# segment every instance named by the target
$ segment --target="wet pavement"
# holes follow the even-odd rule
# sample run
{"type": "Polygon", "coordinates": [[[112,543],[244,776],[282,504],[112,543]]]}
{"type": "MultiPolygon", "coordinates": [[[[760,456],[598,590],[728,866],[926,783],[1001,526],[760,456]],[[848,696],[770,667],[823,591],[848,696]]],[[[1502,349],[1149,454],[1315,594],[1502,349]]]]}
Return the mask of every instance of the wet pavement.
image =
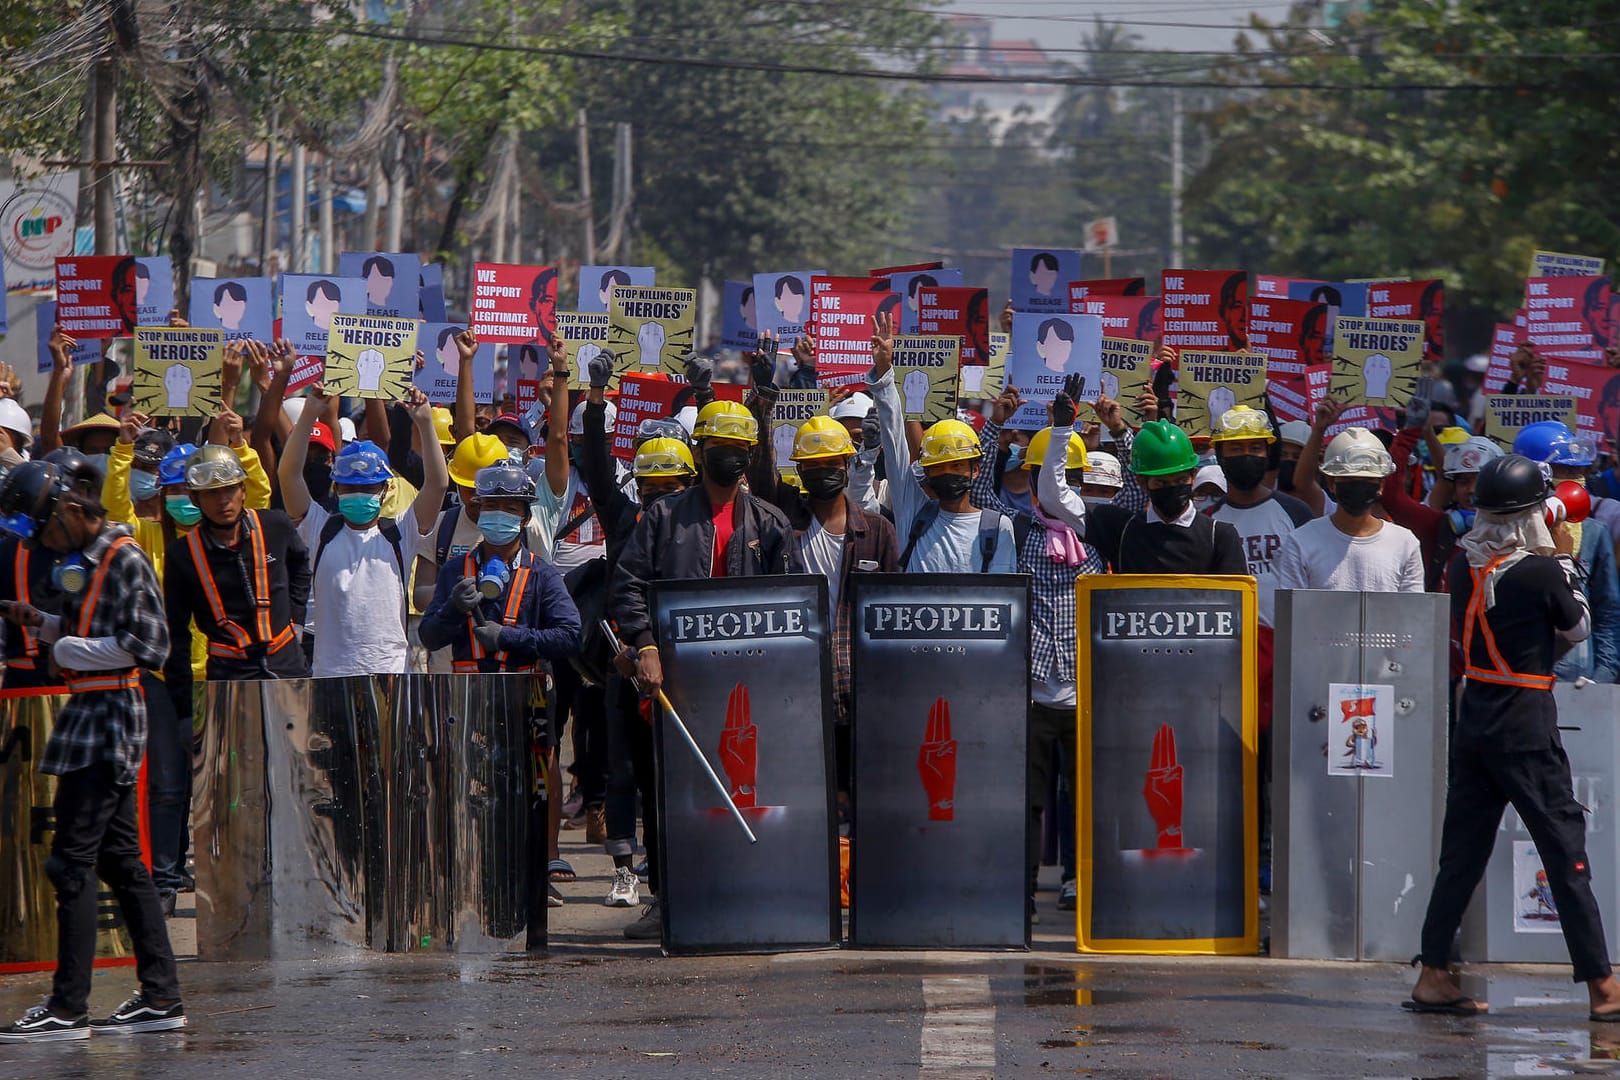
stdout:
{"type": "MultiPolygon", "coordinates": [[[[1583,989],[1569,982],[1567,968],[1474,968],[1468,990],[1492,1005],[1482,1020],[1416,1016],[1398,1008],[1413,978],[1410,969],[1387,964],[1327,964],[1248,958],[1082,958],[1074,955],[1070,916],[1054,911],[1055,893],[1043,892],[1035,952],[1024,954],[818,952],[761,957],[662,959],[655,946],[626,944],[617,931],[637,913],[601,907],[608,882],[607,862],[578,848],[568,851],[582,878],[563,887],[570,903],[553,914],[551,953],[542,957],[363,956],[338,960],[181,965],[192,1026],[185,1032],[0,1049],[0,1078],[389,1077],[498,1077],[543,1074],[604,1080],[617,1077],[1025,1077],[1092,1074],[1119,1077],[1481,1077],[1620,1073],[1620,1026],[1587,1023],[1583,989]]],[[[43,993],[48,976],[0,977],[0,1014],[17,1015],[43,993]]],[[[96,973],[93,1011],[110,1011],[134,985],[130,968],[96,973]]],[[[174,922],[177,944],[189,940],[184,919],[174,922]]]]}

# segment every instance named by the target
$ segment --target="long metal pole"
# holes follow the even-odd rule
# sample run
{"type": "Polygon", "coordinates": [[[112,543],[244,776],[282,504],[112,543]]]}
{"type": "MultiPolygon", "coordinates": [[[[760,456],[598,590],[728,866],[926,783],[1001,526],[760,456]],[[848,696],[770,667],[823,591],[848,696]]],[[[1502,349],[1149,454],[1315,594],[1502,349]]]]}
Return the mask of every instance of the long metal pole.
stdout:
{"type": "Polygon", "coordinates": [[[1181,268],[1183,264],[1182,198],[1183,182],[1183,111],[1181,90],[1175,89],[1172,94],[1171,169],[1171,215],[1170,264],[1172,268],[1181,268]]]}

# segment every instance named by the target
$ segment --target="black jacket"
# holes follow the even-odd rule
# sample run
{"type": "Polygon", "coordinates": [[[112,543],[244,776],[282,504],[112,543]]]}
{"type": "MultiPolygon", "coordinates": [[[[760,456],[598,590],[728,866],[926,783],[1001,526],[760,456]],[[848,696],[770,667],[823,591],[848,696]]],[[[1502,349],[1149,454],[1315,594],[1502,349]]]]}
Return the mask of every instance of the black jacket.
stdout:
{"type": "MultiPolygon", "coordinates": [[[[698,484],[679,494],[663,497],[645,509],[620,555],[611,580],[608,606],[624,641],[638,648],[656,642],[650,606],[651,585],[653,581],[710,578],[714,542],[713,510],[704,487],[698,484]]],[[[805,572],[793,529],[781,512],[766,502],[739,489],[733,508],[734,531],[726,553],[727,577],[740,577],[805,572]]]]}

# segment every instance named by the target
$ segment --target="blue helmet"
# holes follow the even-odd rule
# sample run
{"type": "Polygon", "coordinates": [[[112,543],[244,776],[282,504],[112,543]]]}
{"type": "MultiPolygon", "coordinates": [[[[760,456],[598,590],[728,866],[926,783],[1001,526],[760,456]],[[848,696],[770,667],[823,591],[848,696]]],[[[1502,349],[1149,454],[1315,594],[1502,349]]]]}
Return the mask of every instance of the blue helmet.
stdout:
{"type": "Polygon", "coordinates": [[[1521,429],[1514,441],[1513,452],[1548,465],[1589,468],[1596,460],[1596,447],[1590,439],[1579,437],[1562,421],[1550,420],[1530,424],[1521,429]]]}
{"type": "Polygon", "coordinates": [[[192,444],[180,443],[166,453],[159,463],[158,472],[158,483],[162,486],[166,486],[185,483],[185,470],[189,459],[198,447],[192,444]]]}
{"type": "Polygon", "coordinates": [[[385,454],[377,445],[368,440],[359,440],[347,443],[332,461],[332,482],[353,485],[374,485],[386,483],[393,475],[385,454]]]}

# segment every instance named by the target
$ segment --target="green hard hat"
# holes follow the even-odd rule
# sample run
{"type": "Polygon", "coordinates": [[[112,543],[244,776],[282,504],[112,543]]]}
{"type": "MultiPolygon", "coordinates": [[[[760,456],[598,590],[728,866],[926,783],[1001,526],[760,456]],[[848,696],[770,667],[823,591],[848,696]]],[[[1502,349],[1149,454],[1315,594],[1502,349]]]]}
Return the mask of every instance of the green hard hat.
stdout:
{"type": "Polygon", "coordinates": [[[1171,475],[1198,469],[1198,457],[1188,437],[1180,427],[1168,420],[1156,420],[1145,423],[1136,436],[1131,449],[1131,469],[1136,475],[1145,477],[1171,475]]]}

